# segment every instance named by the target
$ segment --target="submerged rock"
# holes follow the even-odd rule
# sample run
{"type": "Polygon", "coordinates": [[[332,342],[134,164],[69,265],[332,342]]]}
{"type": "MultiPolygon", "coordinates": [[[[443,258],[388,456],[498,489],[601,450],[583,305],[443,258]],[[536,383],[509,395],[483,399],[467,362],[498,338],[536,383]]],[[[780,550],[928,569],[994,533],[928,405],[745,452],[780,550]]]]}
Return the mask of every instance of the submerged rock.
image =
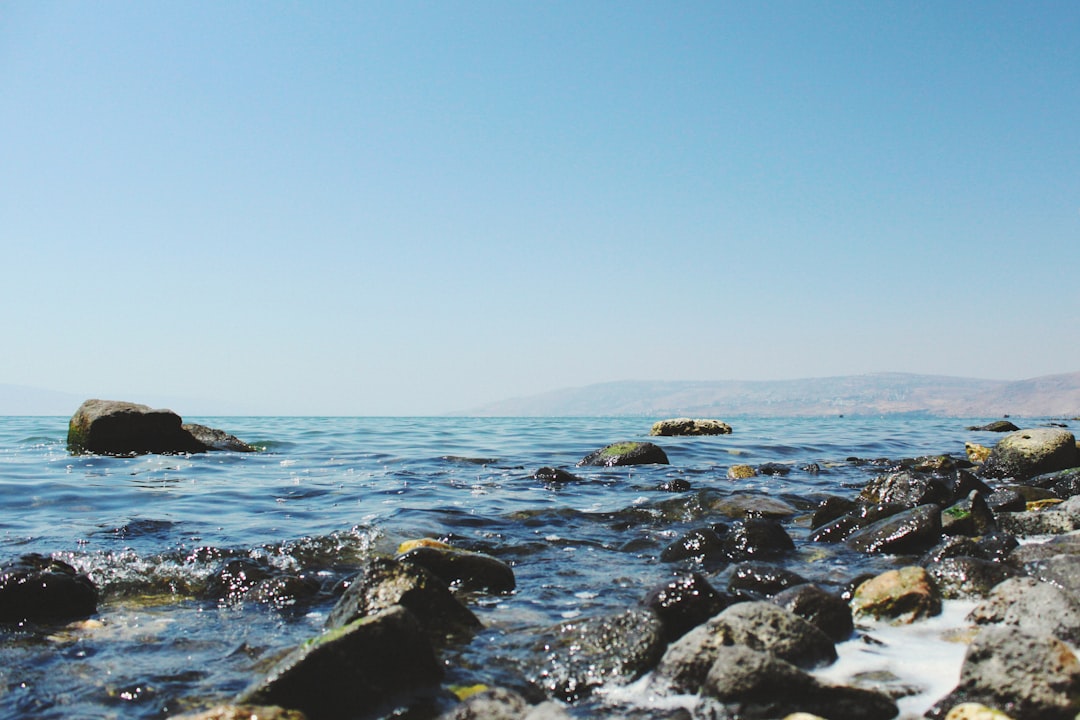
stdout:
{"type": "Polygon", "coordinates": [[[65,621],[88,617],[97,611],[98,590],[86,575],[78,573],[71,565],[45,556],[33,554],[24,556],[0,570],[0,622],[41,621],[65,621]]]}
{"type": "Polygon", "coordinates": [[[457,549],[447,546],[442,547],[422,544],[402,550],[396,558],[400,561],[414,564],[425,568],[439,577],[452,587],[467,591],[483,591],[495,593],[511,593],[517,585],[512,568],[500,560],[484,554],[457,549]]]}
{"type": "Polygon", "coordinates": [[[244,691],[236,700],[242,704],[274,705],[301,710],[312,720],[364,717],[380,706],[391,701],[406,704],[417,695],[433,692],[442,676],[443,670],[419,622],[409,611],[399,605],[339,627],[309,641],[281,660],[268,675],[244,691]]]}
{"type": "Polygon", "coordinates": [[[133,455],[149,453],[200,453],[212,450],[253,451],[253,447],[222,431],[195,424],[184,425],[180,416],[168,409],[153,409],[148,406],[127,402],[92,399],[84,402],[70,419],[67,440],[69,448],[74,452],[85,452],[115,455],[133,455]]]}
{"type": "Polygon", "coordinates": [[[694,436],[732,434],[732,427],[724,422],[713,419],[702,419],[677,418],[658,421],[653,424],[650,431],[651,436],[694,436]]]}
{"type": "Polygon", "coordinates": [[[578,466],[603,466],[607,467],[646,464],[669,464],[668,457],[662,448],[650,442],[627,441],[609,445],[588,455],[578,462],[578,466]]]}

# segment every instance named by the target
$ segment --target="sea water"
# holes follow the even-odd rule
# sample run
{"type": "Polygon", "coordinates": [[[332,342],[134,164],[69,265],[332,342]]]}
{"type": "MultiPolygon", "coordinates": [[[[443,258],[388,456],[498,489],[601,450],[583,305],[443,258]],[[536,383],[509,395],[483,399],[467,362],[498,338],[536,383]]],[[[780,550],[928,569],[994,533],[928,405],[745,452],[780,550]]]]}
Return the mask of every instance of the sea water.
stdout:
{"type": "MultiPolygon", "coordinates": [[[[267,669],[276,657],[320,632],[333,598],[292,606],[207,596],[205,590],[228,560],[240,558],[333,585],[348,577],[372,553],[391,553],[404,540],[427,536],[495,556],[513,566],[518,584],[514,593],[469,598],[486,629],[447,658],[449,683],[513,683],[512,660],[524,637],[568,619],[618,612],[638,604],[650,589],[687,570],[702,571],[718,589],[727,585],[726,567],[661,562],[661,550],[689,528],[725,519],[702,513],[701,493],[750,493],[785,500],[798,511],[783,523],[798,549],[781,563],[809,578],[837,588],[860,573],[894,567],[892,558],[860,556],[806,541],[809,512],[828,494],[851,496],[883,467],[872,461],[948,453],[962,458],[965,440],[991,444],[996,438],[965,429],[984,420],[906,417],[727,418],[735,432],[716,437],[648,438],[649,417],[585,418],[185,418],[225,430],[258,447],[259,452],[115,457],[70,454],[66,446],[67,417],[2,417],[0,423],[0,565],[31,552],[53,556],[88,574],[102,592],[97,615],[86,620],[59,626],[0,626],[0,717],[162,717],[228,700],[267,669]],[[575,468],[583,456],[614,441],[653,440],[666,451],[671,464],[612,468],[575,468]],[[732,464],[782,463],[790,472],[731,482],[725,475],[732,464]],[[531,477],[543,465],[577,473],[582,482],[551,486],[531,477]],[[672,480],[686,481],[691,489],[671,493],[672,480]]],[[[957,674],[963,646],[940,644],[939,622],[921,635],[892,633],[867,656],[842,645],[840,664],[826,672],[839,681],[882,663],[902,677],[909,660],[941,660],[931,688],[914,675],[904,711],[916,714],[931,704],[957,674]]],[[[601,715],[664,700],[612,690],[581,701],[580,715],[601,715]]],[[[963,625],[962,614],[953,613],[945,624],[963,625]]]]}

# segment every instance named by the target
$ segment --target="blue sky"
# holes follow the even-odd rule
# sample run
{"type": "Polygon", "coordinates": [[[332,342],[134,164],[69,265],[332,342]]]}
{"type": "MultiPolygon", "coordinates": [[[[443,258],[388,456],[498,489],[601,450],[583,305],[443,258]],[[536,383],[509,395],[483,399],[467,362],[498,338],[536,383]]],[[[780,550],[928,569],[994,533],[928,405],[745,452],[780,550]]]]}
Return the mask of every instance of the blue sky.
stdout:
{"type": "Polygon", "coordinates": [[[0,295],[5,317],[0,382],[116,399],[187,398],[203,412],[362,415],[443,413],[506,398],[612,380],[780,379],[892,371],[1009,379],[1080,370],[1080,3],[1050,2],[61,2],[15,0],[0,5],[0,295]]]}

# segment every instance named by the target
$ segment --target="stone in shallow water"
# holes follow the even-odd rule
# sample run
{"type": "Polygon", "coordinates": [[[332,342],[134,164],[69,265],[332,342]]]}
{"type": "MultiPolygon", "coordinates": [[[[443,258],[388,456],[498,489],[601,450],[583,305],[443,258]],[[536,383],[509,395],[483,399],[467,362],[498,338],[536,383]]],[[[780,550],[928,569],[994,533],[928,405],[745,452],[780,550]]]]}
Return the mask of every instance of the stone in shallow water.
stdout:
{"type": "Polygon", "coordinates": [[[601,466],[608,467],[644,464],[669,464],[669,460],[663,449],[652,443],[646,442],[628,441],[609,445],[588,455],[578,462],[578,466],[601,466]]]}
{"type": "Polygon", "coordinates": [[[940,614],[942,609],[941,596],[930,575],[922,567],[912,566],[885,572],[858,586],[851,604],[855,615],[869,615],[879,619],[887,619],[896,624],[905,624],[920,619],[940,614]]]}
{"type": "Polygon", "coordinates": [[[692,436],[732,434],[731,426],[719,420],[711,419],[676,418],[658,421],[651,426],[650,435],[655,436],[692,436]]]}

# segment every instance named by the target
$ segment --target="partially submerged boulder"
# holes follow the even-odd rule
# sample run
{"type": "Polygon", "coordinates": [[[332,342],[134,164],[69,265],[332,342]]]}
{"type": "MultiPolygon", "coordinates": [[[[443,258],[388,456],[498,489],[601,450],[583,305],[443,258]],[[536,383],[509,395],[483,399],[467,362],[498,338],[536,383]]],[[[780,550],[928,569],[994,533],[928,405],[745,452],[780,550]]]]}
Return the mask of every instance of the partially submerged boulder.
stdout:
{"type": "Polygon", "coordinates": [[[459,549],[440,543],[419,542],[415,543],[404,543],[399,549],[398,560],[425,568],[439,577],[452,587],[467,591],[483,591],[495,593],[509,593],[515,589],[516,581],[512,568],[504,562],[488,555],[459,549]]]}
{"type": "Polygon", "coordinates": [[[67,442],[72,452],[86,452],[113,455],[135,455],[149,453],[173,454],[178,453],[200,453],[212,450],[225,450],[249,452],[255,449],[223,431],[196,424],[184,425],[179,415],[168,409],[155,409],[137,403],[92,399],[84,402],[70,419],[67,442]]]}
{"type": "Polygon", "coordinates": [[[1041,474],[1064,470],[1080,465],[1075,436],[1069,431],[1058,428],[1036,428],[1017,431],[1004,436],[992,450],[981,470],[981,474],[986,477],[999,478],[1011,477],[1020,480],[1025,480],[1041,474]]]}
{"type": "Polygon", "coordinates": [[[651,442],[628,441],[609,445],[588,455],[579,462],[577,466],[603,466],[607,467],[646,464],[669,464],[669,460],[663,449],[651,442]]]}
{"type": "Polygon", "coordinates": [[[79,573],[67,563],[37,554],[25,556],[0,570],[0,622],[41,621],[67,621],[90,616],[96,612],[98,595],[97,589],[87,576],[79,573]]]}
{"type": "Polygon", "coordinates": [[[732,427],[724,422],[713,419],[676,418],[658,421],[651,426],[650,435],[655,436],[694,436],[732,434],[732,427]]]}

